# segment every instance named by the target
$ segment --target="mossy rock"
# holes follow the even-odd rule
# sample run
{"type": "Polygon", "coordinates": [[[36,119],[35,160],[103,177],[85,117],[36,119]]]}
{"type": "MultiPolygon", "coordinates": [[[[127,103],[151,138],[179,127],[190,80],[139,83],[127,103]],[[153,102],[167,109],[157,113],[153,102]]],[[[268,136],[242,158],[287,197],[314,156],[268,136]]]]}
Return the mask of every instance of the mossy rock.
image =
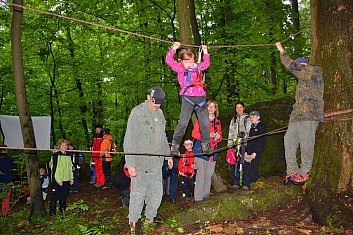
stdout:
{"type": "Polygon", "coordinates": [[[288,201],[302,194],[303,194],[303,188],[298,186],[288,185],[289,186],[276,188],[274,187],[258,188],[253,190],[245,191],[239,190],[217,194],[204,201],[198,203],[187,210],[179,213],[175,216],[176,220],[183,224],[188,224],[203,223],[207,221],[213,222],[231,220],[242,219],[251,216],[264,209],[268,209],[273,208],[280,204],[288,201]]]}

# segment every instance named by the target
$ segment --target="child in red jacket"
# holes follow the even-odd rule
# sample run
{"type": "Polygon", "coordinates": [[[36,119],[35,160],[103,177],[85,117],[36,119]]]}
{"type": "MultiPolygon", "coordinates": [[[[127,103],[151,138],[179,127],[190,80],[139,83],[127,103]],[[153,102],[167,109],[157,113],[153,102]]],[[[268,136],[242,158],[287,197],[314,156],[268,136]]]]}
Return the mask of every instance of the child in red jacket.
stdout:
{"type": "Polygon", "coordinates": [[[184,144],[186,151],[179,161],[178,165],[178,169],[179,173],[182,177],[182,179],[183,197],[187,199],[188,201],[193,194],[194,192],[195,181],[196,167],[194,154],[192,149],[193,147],[193,143],[192,141],[188,139],[189,140],[185,140],[184,144]]]}

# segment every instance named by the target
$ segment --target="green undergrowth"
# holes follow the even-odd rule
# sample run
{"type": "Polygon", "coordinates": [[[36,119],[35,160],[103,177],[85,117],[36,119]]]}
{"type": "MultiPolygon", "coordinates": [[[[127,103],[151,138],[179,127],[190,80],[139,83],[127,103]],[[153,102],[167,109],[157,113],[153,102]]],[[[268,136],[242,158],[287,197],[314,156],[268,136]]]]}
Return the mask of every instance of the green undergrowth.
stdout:
{"type": "Polygon", "coordinates": [[[28,220],[30,212],[29,210],[29,206],[25,206],[19,211],[0,218],[0,234],[74,234],[115,234],[125,226],[126,218],[128,211],[124,208],[119,211],[119,213],[112,213],[106,209],[101,209],[102,205],[98,205],[95,207],[90,207],[82,200],[80,200],[68,205],[65,216],[59,215],[52,217],[46,216],[41,218],[37,218],[35,223],[30,224],[28,220]]]}
{"type": "MultiPolygon", "coordinates": [[[[16,212],[12,212],[5,217],[0,217],[0,234],[64,234],[77,235],[82,234],[86,235],[113,234],[127,234],[129,229],[127,222],[128,208],[112,208],[107,205],[108,203],[106,198],[102,198],[101,203],[94,205],[88,203],[81,199],[68,204],[65,216],[59,215],[52,217],[48,216],[36,218],[36,223],[29,223],[28,220],[30,212],[29,209],[29,205],[25,205],[22,209],[16,212]]],[[[147,232],[152,231],[156,226],[161,227],[167,232],[171,232],[174,234],[182,233],[183,229],[179,222],[171,215],[187,209],[186,207],[173,203],[167,202],[162,204],[159,210],[159,218],[152,224],[144,227],[143,230],[147,232]]]]}

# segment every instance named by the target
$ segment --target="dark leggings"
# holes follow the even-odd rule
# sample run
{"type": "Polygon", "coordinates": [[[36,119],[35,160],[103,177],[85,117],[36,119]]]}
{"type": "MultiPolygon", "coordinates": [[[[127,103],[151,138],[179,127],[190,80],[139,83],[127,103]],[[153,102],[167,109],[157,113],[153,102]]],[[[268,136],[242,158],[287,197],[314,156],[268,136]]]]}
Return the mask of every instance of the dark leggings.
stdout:
{"type": "Polygon", "coordinates": [[[60,185],[54,180],[52,183],[52,193],[50,203],[50,215],[55,215],[56,213],[56,208],[57,200],[59,200],[59,206],[60,212],[61,212],[65,211],[66,207],[66,203],[68,196],[70,188],[70,182],[68,181],[64,181],[62,186],[58,186],[60,185]]]}
{"type": "Polygon", "coordinates": [[[102,162],[103,164],[103,171],[105,182],[104,186],[108,186],[108,187],[110,186],[111,170],[111,162],[102,161],[104,162],[102,162]]]}

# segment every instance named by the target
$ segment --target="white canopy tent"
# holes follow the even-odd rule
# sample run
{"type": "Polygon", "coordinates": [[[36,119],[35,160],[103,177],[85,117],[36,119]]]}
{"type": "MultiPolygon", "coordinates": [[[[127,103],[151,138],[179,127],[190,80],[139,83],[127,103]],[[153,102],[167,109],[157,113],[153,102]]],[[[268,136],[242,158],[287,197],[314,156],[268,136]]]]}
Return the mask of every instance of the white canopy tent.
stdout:
{"type": "MultiPolygon", "coordinates": [[[[19,116],[0,115],[0,119],[1,127],[4,143],[9,147],[23,148],[24,146],[21,128],[20,123],[19,116]]],[[[50,116],[37,116],[32,118],[34,131],[36,143],[36,147],[39,148],[50,149],[50,131],[51,121],[50,116]]]]}

